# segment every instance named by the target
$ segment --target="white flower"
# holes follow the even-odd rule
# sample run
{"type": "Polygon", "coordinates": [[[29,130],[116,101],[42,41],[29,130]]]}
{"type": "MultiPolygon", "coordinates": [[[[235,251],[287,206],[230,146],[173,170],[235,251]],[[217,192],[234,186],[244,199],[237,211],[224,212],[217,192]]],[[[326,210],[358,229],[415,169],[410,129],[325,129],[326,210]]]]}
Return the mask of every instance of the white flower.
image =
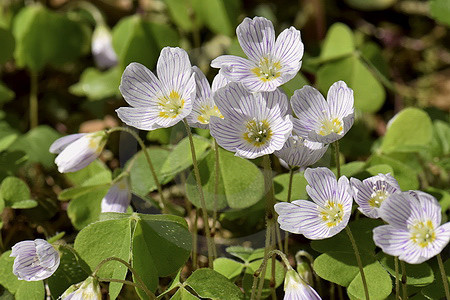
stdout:
{"type": "Polygon", "coordinates": [[[355,178],[351,178],[350,183],[353,193],[354,200],[359,206],[359,210],[365,215],[370,218],[379,218],[379,208],[384,200],[392,194],[402,192],[396,180],[389,174],[380,174],[366,179],[361,182],[361,181],[355,178]]]}
{"type": "Polygon", "coordinates": [[[33,241],[30,240],[19,242],[12,247],[12,251],[9,257],[15,257],[13,267],[13,273],[17,276],[19,280],[32,281],[39,281],[50,277],[57,269],[60,263],[60,257],[58,251],[48,242],[42,239],[37,239],[33,241]]]}
{"type": "Polygon", "coordinates": [[[215,68],[220,68],[226,78],[232,82],[240,82],[248,89],[255,92],[260,91],[273,91],[279,86],[292,79],[298,72],[301,66],[301,61],[304,49],[301,39],[300,31],[292,27],[284,30],[275,41],[275,32],[272,22],[262,17],[255,17],[252,19],[246,17],[236,30],[238,40],[248,59],[243,58],[231,55],[226,55],[220,56],[212,61],[211,66],[215,68]]]}
{"type": "Polygon", "coordinates": [[[216,75],[214,79],[211,88],[205,76],[201,70],[195,66],[192,67],[195,74],[196,84],[196,96],[193,102],[192,110],[191,114],[188,115],[187,120],[190,126],[206,129],[209,127],[210,116],[214,116],[222,118],[223,117],[215,103],[213,98],[213,94],[220,88],[226,85],[228,81],[220,72],[216,75]]]}
{"type": "Polygon", "coordinates": [[[91,48],[94,61],[98,68],[105,69],[115,66],[118,62],[117,57],[112,45],[112,37],[110,31],[106,25],[98,25],[95,29],[92,36],[92,41],[91,48]]]}
{"type": "Polygon", "coordinates": [[[293,118],[294,130],[299,136],[311,141],[327,144],[338,140],[344,136],[352,126],[354,121],[354,110],[353,106],[354,102],[353,93],[352,89],[348,88],[345,82],[339,81],[331,86],[328,92],[327,102],[318,90],[310,86],[304,86],[302,89],[296,90],[291,99],[292,108],[298,119],[293,118]]]}
{"type": "Polygon", "coordinates": [[[102,296],[99,284],[97,280],[92,277],[88,277],[85,281],[71,286],[61,295],[59,299],[64,300],[101,300],[102,296]]]}
{"type": "Polygon", "coordinates": [[[286,272],[286,275],[284,285],[285,294],[283,300],[322,300],[318,293],[301,278],[298,273],[291,269],[286,272]]]}
{"type": "Polygon", "coordinates": [[[287,140],[282,149],[274,152],[276,156],[284,161],[288,166],[292,167],[296,166],[300,167],[304,167],[309,166],[317,162],[324,154],[327,150],[328,146],[321,143],[313,142],[304,139],[300,137],[295,135],[291,135],[287,140]]]}
{"type": "Polygon", "coordinates": [[[114,182],[108,192],[102,200],[101,205],[101,212],[112,212],[125,213],[129,205],[132,196],[129,183],[129,176],[122,176],[118,181],[114,182]]]}
{"type": "Polygon", "coordinates": [[[251,159],[268,154],[281,149],[292,130],[291,116],[287,114],[288,107],[287,98],[285,94],[278,90],[272,92],[252,93],[247,90],[242,84],[236,83],[229,83],[228,85],[218,90],[214,95],[215,102],[224,118],[215,117],[211,117],[210,122],[210,128],[211,134],[216,140],[219,145],[227,150],[234,152],[241,157],[251,159]]]}
{"type": "Polygon", "coordinates": [[[275,210],[279,216],[278,221],[281,229],[294,233],[301,234],[310,239],[321,239],[328,238],[335,235],[344,229],[348,223],[351,214],[352,202],[352,198],[349,192],[350,187],[348,179],[343,175],[338,182],[332,171],[326,168],[307,168],[304,175],[309,184],[306,188],[308,194],[313,201],[301,200],[297,200],[290,203],[283,202],[275,204],[275,210]]]}
{"type": "Polygon", "coordinates": [[[419,264],[440,253],[450,240],[450,221],[440,226],[441,220],[441,207],[434,197],[426,193],[419,191],[406,191],[408,192],[397,193],[390,196],[383,202],[379,210],[380,217],[389,224],[374,228],[373,233],[374,243],[386,253],[393,256],[398,256],[399,259],[411,264],[419,264]]]}
{"type": "Polygon", "coordinates": [[[59,172],[64,173],[77,171],[85,167],[95,160],[101,153],[107,141],[108,135],[105,131],[96,132],[87,134],[74,134],[63,137],[55,141],[51,146],[49,150],[51,153],[60,154],[56,157],[55,162],[58,167],[59,172]]]}
{"type": "Polygon", "coordinates": [[[119,117],[123,122],[138,129],[149,130],[171,127],[189,115],[192,109],[192,102],[195,96],[196,89],[195,80],[195,75],[192,71],[190,62],[186,51],[180,48],[164,47],[157,62],[157,72],[158,78],[149,70],[144,66],[138,63],[133,63],[129,64],[123,73],[121,83],[119,88],[125,100],[132,107],[122,107],[116,110],[119,117]]]}

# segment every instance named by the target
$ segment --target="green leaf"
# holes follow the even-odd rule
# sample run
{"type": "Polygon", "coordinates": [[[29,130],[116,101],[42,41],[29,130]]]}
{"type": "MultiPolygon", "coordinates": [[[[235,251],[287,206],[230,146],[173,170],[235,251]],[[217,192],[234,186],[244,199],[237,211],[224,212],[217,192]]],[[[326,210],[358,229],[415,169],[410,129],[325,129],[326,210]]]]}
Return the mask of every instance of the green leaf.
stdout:
{"type": "Polygon", "coordinates": [[[190,293],[189,291],[182,286],[177,290],[177,292],[169,299],[174,300],[197,300],[200,299],[190,293]]]}
{"type": "Polygon", "coordinates": [[[75,185],[84,186],[89,186],[105,184],[109,184],[112,179],[111,171],[107,168],[105,164],[98,160],[95,160],[90,164],[86,167],[76,172],[66,173],[65,175],[68,180],[75,185]]]}
{"type": "Polygon", "coordinates": [[[2,104],[11,101],[13,98],[14,100],[15,95],[14,91],[13,91],[0,82],[0,104],[2,104]]]}
{"type": "Polygon", "coordinates": [[[436,20],[450,26],[450,2],[446,0],[431,0],[430,3],[430,12],[432,17],[436,20]]]}
{"type": "Polygon", "coordinates": [[[361,55],[373,65],[381,74],[387,78],[389,77],[389,66],[384,57],[380,46],[374,42],[368,41],[370,42],[365,42],[362,46],[360,50],[361,51],[361,55]]]}
{"type": "Polygon", "coordinates": [[[373,176],[375,176],[379,174],[380,173],[386,174],[389,173],[393,176],[395,177],[394,171],[393,170],[391,166],[387,164],[381,164],[377,165],[374,165],[366,169],[367,172],[373,176]]]}
{"type": "Polygon", "coordinates": [[[69,87],[69,91],[73,94],[79,96],[86,96],[90,101],[100,100],[118,95],[119,93],[119,87],[121,76],[121,70],[117,67],[108,70],[103,72],[91,67],[92,68],[86,68],[81,75],[79,82],[69,87]]]}
{"type": "MultiPolygon", "coordinates": [[[[155,290],[158,277],[166,276],[177,271],[185,262],[190,255],[191,245],[191,235],[183,218],[170,215],[155,215],[110,213],[105,215],[106,219],[93,223],[81,230],[75,241],[75,248],[88,265],[93,269],[103,260],[112,256],[118,257],[130,262],[136,268],[139,275],[150,289],[155,290]]],[[[99,272],[100,277],[124,279],[127,271],[119,262],[109,262],[99,272]]],[[[121,284],[116,284],[111,292],[110,284],[110,296],[113,300],[120,292],[121,284]]]]}
{"type": "Polygon", "coordinates": [[[402,162],[394,158],[381,154],[375,154],[370,157],[367,162],[368,166],[382,165],[388,165],[392,168],[394,175],[395,173],[395,178],[398,182],[402,190],[414,190],[419,188],[419,182],[417,177],[418,175],[417,170],[402,162]]]}
{"type": "Polygon", "coordinates": [[[91,189],[90,191],[79,196],[74,197],[69,203],[67,210],[68,217],[69,217],[74,227],[79,230],[96,221],[97,221],[101,212],[101,202],[104,197],[107,193],[110,187],[109,185],[104,185],[97,188],[91,189]]]}
{"type": "MultiPolygon", "coordinates": [[[[138,195],[144,196],[157,189],[157,187],[145,156],[143,152],[139,150],[127,163],[125,167],[126,168],[133,164],[130,170],[130,178],[132,191],[138,195]]],[[[155,148],[147,148],[150,158],[155,170],[157,177],[161,184],[164,184],[173,179],[174,175],[164,175],[161,170],[164,163],[169,155],[170,152],[161,148],[155,148]]]]}
{"type": "MultiPolygon", "coordinates": [[[[308,183],[304,177],[303,172],[295,173],[293,176],[292,182],[291,201],[296,200],[309,198],[306,192],[306,187],[308,183]]],[[[277,175],[273,180],[274,184],[275,194],[275,199],[282,201],[287,201],[288,190],[289,186],[289,177],[290,175],[286,173],[286,174],[277,175]]]]}
{"type": "MultiPolygon", "coordinates": [[[[19,132],[11,127],[8,123],[4,122],[0,122],[0,152],[8,149],[10,145],[11,145],[15,142],[19,135],[19,132]]],[[[1,89],[1,83],[0,85],[0,91],[1,89]]],[[[1,95],[1,90],[0,93],[1,95]]]]}
{"type": "Polygon", "coordinates": [[[354,93],[355,108],[356,108],[364,112],[375,112],[379,110],[385,101],[385,90],[378,80],[374,77],[370,71],[355,55],[349,57],[330,62],[320,67],[317,74],[317,83],[320,91],[326,95],[330,86],[337,81],[342,80],[346,82],[349,87],[353,89],[354,93]]]}
{"type": "Polygon", "coordinates": [[[310,84],[309,80],[300,72],[295,75],[295,77],[290,80],[281,86],[281,87],[286,94],[290,97],[294,94],[295,90],[300,89],[304,86],[306,85],[310,85],[310,84]]]}
{"type": "MultiPolygon", "coordinates": [[[[111,257],[118,257],[128,262],[131,257],[130,246],[131,248],[131,226],[132,220],[124,217],[124,219],[110,220],[93,223],[80,231],[76,238],[74,246],[75,249],[93,271],[99,263],[105,259],[111,257]]],[[[113,261],[106,264],[102,267],[98,273],[98,277],[119,279],[124,280],[127,272],[127,267],[118,262],[113,261]]],[[[122,284],[116,283],[110,283],[110,298],[115,299],[120,291],[122,284]]]]}
{"type": "MultiPolygon", "coordinates": [[[[259,259],[248,264],[248,267],[246,268],[242,283],[244,289],[247,297],[250,297],[251,293],[254,276],[253,275],[258,268],[262,265],[263,259],[259,259]]],[[[272,264],[270,259],[266,266],[266,273],[264,279],[264,283],[262,291],[262,295],[261,299],[263,299],[269,295],[270,295],[270,283],[272,275],[272,264]]],[[[275,259],[275,289],[282,284],[285,276],[285,271],[282,263],[275,259]]]]}
{"type": "Polygon", "coordinates": [[[191,17],[192,11],[192,7],[191,9],[190,1],[178,0],[164,0],[168,8],[170,14],[175,24],[183,30],[189,32],[193,30],[197,25],[194,21],[192,15],[191,17]]]}
{"type": "MultiPolygon", "coordinates": [[[[392,283],[391,279],[389,275],[383,267],[378,261],[374,261],[374,262],[364,265],[364,272],[367,282],[369,295],[370,299],[379,300],[384,300],[391,294],[392,290],[392,283]]],[[[365,294],[360,273],[358,272],[356,277],[355,277],[347,288],[347,293],[358,299],[365,299],[365,294]]]]}
{"type": "Polygon", "coordinates": [[[59,297],[63,292],[73,284],[79,283],[87,278],[91,272],[91,271],[85,262],[76,257],[70,250],[63,246],[60,246],[58,250],[59,250],[60,254],[60,264],[57,270],[52,276],[48,278],[48,285],[52,295],[55,299],[59,297]]]}
{"type": "Polygon", "coordinates": [[[239,246],[230,246],[225,249],[226,252],[238,258],[239,258],[245,262],[248,263],[254,260],[263,258],[264,256],[264,248],[255,249],[247,247],[239,246]]]}
{"type": "MultiPolygon", "coordinates": [[[[228,206],[232,208],[246,208],[258,202],[264,194],[263,176],[260,170],[251,162],[242,158],[235,156],[230,152],[219,148],[219,172],[218,191],[216,209],[222,209],[228,206]]],[[[210,151],[206,158],[200,162],[199,166],[202,185],[207,209],[214,210],[215,180],[215,151],[210,151]]],[[[201,207],[195,177],[192,171],[186,181],[186,193],[189,200],[197,207],[201,207]]]]}
{"type": "MultiPolygon", "coordinates": [[[[354,252],[337,252],[333,251],[322,254],[314,260],[314,271],[322,278],[348,288],[348,294],[354,298],[361,299],[365,298],[363,286],[354,252]]],[[[389,275],[384,269],[382,265],[372,257],[361,252],[361,257],[368,286],[370,299],[385,299],[392,292],[392,282],[389,275]]]]}
{"type": "MultiPolygon", "coordinates": [[[[445,298],[445,291],[443,285],[442,278],[440,275],[434,282],[421,290],[421,292],[426,298],[431,299],[441,299],[445,298]]],[[[450,283],[450,259],[447,259],[444,263],[444,268],[446,275],[447,279],[450,283]]]]}
{"type": "Polygon", "coordinates": [[[2,65],[10,59],[12,58],[15,46],[15,41],[13,36],[11,32],[8,30],[0,27],[0,45],[2,45],[2,47],[0,47],[0,65],[2,65]]]}
{"type": "MultiPolygon", "coordinates": [[[[373,235],[372,230],[376,227],[384,224],[381,220],[377,219],[361,218],[350,223],[350,228],[360,251],[363,251],[369,254],[375,254],[375,249],[376,247],[373,241],[373,235]]],[[[311,247],[315,250],[322,253],[329,251],[331,249],[335,251],[352,252],[353,250],[351,243],[348,236],[344,230],[339,233],[331,238],[320,240],[315,240],[311,242],[311,247]]]]}
{"type": "Polygon", "coordinates": [[[355,50],[355,46],[354,37],[352,32],[350,28],[346,25],[342,23],[334,23],[329,29],[325,38],[323,46],[319,57],[320,61],[326,61],[347,56],[352,54],[355,50]]]}
{"type": "Polygon", "coordinates": [[[0,188],[0,197],[5,201],[5,206],[15,208],[31,208],[37,206],[37,202],[31,199],[30,189],[25,182],[20,179],[16,177],[6,177],[2,182],[0,188]]]}
{"type": "MultiPolygon", "coordinates": [[[[170,175],[178,173],[182,171],[192,165],[192,160],[190,144],[188,137],[186,137],[177,144],[168,156],[161,168],[161,173],[166,175],[170,175]]],[[[210,140],[204,138],[193,134],[193,139],[197,160],[200,161],[206,154],[206,150],[212,146],[210,140]]]]}
{"type": "Polygon", "coordinates": [[[123,70],[130,62],[139,62],[151,69],[155,66],[157,60],[161,49],[165,46],[177,46],[179,38],[177,33],[170,27],[164,24],[158,24],[145,21],[138,15],[134,15],[128,17],[122,18],[113,29],[112,36],[113,46],[118,56],[120,67],[123,70]]]}
{"type": "Polygon", "coordinates": [[[202,0],[192,0],[192,4],[195,11],[200,20],[212,31],[218,34],[222,34],[230,36],[235,36],[235,27],[238,16],[240,12],[240,0],[210,0],[206,1],[202,0]]]}
{"type": "MultiPolygon", "coordinates": [[[[343,165],[341,167],[341,176],[345,176],[350,177],[355,175],[364,170],[365,162],[358,161],[354,161],[343,165]]],[[[333,168],[333,172],[337,175],[337,173],[336,168],[333,168]]]]}
{"type": "Polygon", "coordinates": [[[0,272],[0,284],[7,289],[10,293],[14,294],[16,300],[41,300],[45,298],[45,293],[43,281],[33,281],[35,282],[20,280],[12,273],[14,260],[14,257],[9,257],[12,251],[6,251],[1,255],[0,260],[0,268],[3,272],[0,272]]]}
{"type": "Polygon", "coordinates": [[[69,188],[62,191],[58,196],[58,200],[64,201],[79,197],[84,195],[106,187],[109,188],[109,184],[99,184],[101,185],[85,186],[81,186],[69,188]]]}
{"type": "Polygon", "coordinates": [[[45,298],[45,290],[44,286],[43,281],[36,281],[30,282],[22,281],[19,286],[15,294],[15,299],[18,300],[41,300],[45,298]]]}
{"type": "MultiPolygon", "coordinates": [[[[419,286],[425,286],[432,283],[434,280],[434,274],[430,266],[426,262],[419,264],[411,264],[405,263],[406,269],[407,281],[407,285],[419,286]]],[[[394,258],[381,252],[380,253],[380,257],[379,261],[388,272],[395,278],[395,273],[394,258]]],[[[400,282],[402,276],[401,272],[400,270],[399,278],[400,282]]]]}
{"type": "Polygon", "coordinates": [[[65,16],[51,11],[40,5],[29,5],[24,7],[14,19],[13,32],[16,42],[16,46],[14,54],[18,67],[27,67],[34,71],[39,71],[47,64],[54,64],[58,65],[72,61],[80,55],[83,49],[85,41],[85,35],[81,26],[77,23],[69,19],[65,16]]]}
{"type": "Polygon", "coordinates": [[[214,260],[214,270],[223,275],[228,279],[232,281],[234,281],[242,272],[245,266],[241,263],[234,260],[222,257],[220,257],[214,260]]]}
{"type": "Polygon", "coordinates": [[[38,163],[42,164],[46,168],[50,168],[54,166],[54,161],[55,155],[49,152],[48,150],[53,142],[60,137],[60,134],[50,127],[45,125],[41,125],[31,130],[24,135],[20,137],[10,146],[8,150],[11,151],[17,150],[22,151],[26,153],[28,157],[28,162],[34,163],[38,163]]]}
{"type": "Polygon", "coordinates": [[[198,269],[186,280],[185,284],[190,286],[200,297],[205,298],[216,300],[230,300],[243,299],[243,295],[239,288],[231,282],[225,277],[217,272],[213,270],[204,268],[205,269],[198,269]]]}
{"type": "Polygon", "coordinates": [[[380,148],[382,152],[386,153],[399,152],[415,152],[428,146],[431,140],[433,134],[433,130],[431,120],[426,112],[418,108],[410,107],[401,111],[389,121],[386,133],[384,137],[380,148]]]}

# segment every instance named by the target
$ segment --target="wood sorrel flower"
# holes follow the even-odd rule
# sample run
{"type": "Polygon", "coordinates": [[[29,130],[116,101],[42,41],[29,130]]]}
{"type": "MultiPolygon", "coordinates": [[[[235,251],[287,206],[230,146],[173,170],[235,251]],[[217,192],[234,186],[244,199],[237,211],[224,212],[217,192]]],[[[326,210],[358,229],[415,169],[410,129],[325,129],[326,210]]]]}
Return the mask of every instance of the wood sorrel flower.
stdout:
{"type": "Polygon", "coordinates": [[[12,251],[9,257],[15,257],[13,267],[13,273],[17,276],[19,280],[32,281],[39,281],[50,277],[57,269],[60,263],[60,257],[58,251],[48,242],[42,239],[37,239],[33,241],[30,240],[19,242],[12,247],[12,251]]]}
{"type": "Polygon", "coordinates": [[[306,140],[303,138],[295,135],[291,135],[287,140],[282,149],[274,152],[276,156],[292,167],[294,166],[303,167],[309,166],[317,162],[324,154],[328,148],[328,146],[321,143],[313,142],[306,140]]]}
{"type": "Polygon", "coordinates": [[[278,215],[278,221],[281,229],[294,233],[301,234],[310,239],[321,239],[328,238],[335,235],[345,228],[349,220],[351,214],[352,198],[349,192],[349,181],[344,175],[337,181],[335,176],[331,170],[322,167],[313,169],[307,168],[304,175],[309,184],[306,188],[308,194],[313,201],[301,200],[297,200],[290,203],[283,202],[275,204],[275,209],[278,215]]]}
{"type": "Polygon", "coordinates": [[[284,285],[285,294],[283,300],[322,300],[318,293],[301,278],[297,272],[290,268],[286,273],[284,285]]]}
{"type": "Polygon", "coordinates": [[[353,193],[354,200],[359,206],[359,210],[365,215],[370,218],[379,218],[379,209],[383,201],[392,194],[401,192],[400,187],[394,177],[389,174],[380,174],[366,179],[361,182],[361,181],[355,178],[350,178],[350,183],[353,193]]]}
{"type": "Polygon", "coordinates": [[[72,285],[63,293],[59,299],[64,300],[101,300],[102,298],[101,290],[99,284],[97,280],[90,276],[86,280],[80,283],[72,285]]]}
{"type": "Polygon", "coordinates": [[[95,160],[101,153],[107,141],[108,135],[105,131],[96,132],[87,134],[82,133],[80,134],[74,134],[63,137],[55,141],[50,147],[49,151],[52,153],[59,154],[54,161],[58,167],[59,172],[64,173],[77,171],[85,167],[95,160]]]}
{"type": "Polygon", "coordinates": [[[112,45],[112,37],[109,29],[106,25],[102,24],[95,27],[92,37],[91,49],[94,61],[98,68],[104,69],[112,67],[116,65],[118,61],[117,56],[112,45]]]}
{"type": "Polygon", "coordinates": [[[113,183],[108,192],[102,200],[101,205],[101,212],[112,212],[125,213],[130,203],[131,197],[132,197],[129,182],[129,176],[122,176],[121,178],[113,183]]]}
{"type": "Polygon", "coordinates": [[[345,82],[339,81],[330,86],[326,101],[319,91],[310,86],[304,86],[302,89],[296,90],[291,99],[292,108],[298,118],[293,118],[294,130],[298,135],[311,141],[328,144],[338,140],[344,136],[352,126],[354,121],[354,110],[353,106],[354,102],[353,93],[352,89],[348,88],[345,82]]]}
{"type": "Polygon", "coordinates": [[[236,156],[251,159],[268,154],[281,149],[292,130],[291,116],[287,114],[288,106],[287,98],[285,94],[278,90],[272,92],[252,93],[245,89],[244,85],[237,83],[229,83],[228,85],[218,90],[214,95],[215,102],[224,118],[212,116],[210,120],[210,128],[211,134],[216,140],[219,145],[228,150],[236,153],[236,156]]]}
{"type": "Polygon", "coordinates": [[[441,207],[434,197],[426,193],[419,191],[408,191],[391,195],[383,202],[379,210],[380,217],[389,224],[374,228],[373,233],[374,243],[386,253],[393,256],[398,256],[399,259],[411,264],[419,264],[440,253],[450,240],[450,222],[444,224],[440,226],[441,220],[441,207]]]}
{"type": "Polygon", "coordinates": [[[191,65],[186,51],[180,48],[164,47],[157,62],[157,72],[158,78],[149,70],[144,66],[138,63],[132,63],[127,66],[122,76],[121,83],[119,88],[125,100],[132,107],[122,107],[116,110],[119,117],[126,124],[139,129],[146,130],[153,130],[159,128],[171,127],[190,114],[192,107],[192,101],[195,96],[195,76],[192,72],[191,65]]]}
{"type": "Polygon", "coordinates": [[[209,127],[210,116],[215,116],[220,118],[224,118],[223,117],[215,103],[213,99],[213,94],[220,88],[226,85],[229,81],[220,72],[216,75],[212,83],[211,88],[207,79],[201,70],[194,65],[193,70],[195,74],[196,84],[196,96],[192,106],[192,112],[187,116],[187,120],[190,126],[195,127],[206,129],[209,127]]]}
{"type": "Polygon", "coordinates": [[[226,55],[220,56],[212,61],[211,66],[215,68],[220,68],[224,75],[229,81],[236,82],[242,82],[246,88],[252,91],[273,91],[279,86],[290,80],[296,75],[300,68],[304,49],[301,39],[300,31],[292,27],[283,31],[275,41],[275,33],[273,25],[270,21],[262,17],[255,17],[252,19],[246,17],[236,30],[238,40],[248,59],[243,58],[231,55],[226,55]]]}

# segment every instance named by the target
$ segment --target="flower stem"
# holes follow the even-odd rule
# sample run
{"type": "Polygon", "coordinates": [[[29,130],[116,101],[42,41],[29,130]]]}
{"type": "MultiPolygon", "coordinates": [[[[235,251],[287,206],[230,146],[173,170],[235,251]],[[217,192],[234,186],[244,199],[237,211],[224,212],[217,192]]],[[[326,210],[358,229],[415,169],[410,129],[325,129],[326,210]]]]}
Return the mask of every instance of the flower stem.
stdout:
{"type": "Polygon", "coordinates": [[[363,266],[359,251],[355,241],[352,233],[349,227],[350,226],[346,226],[346,231],[351,242],[353,248],[360,272],[363,285],[364,289],[365,295],[366,300],[369,300],[369,295],[367,283],[363,268],[363,266]]]}
{"type": "Polygon", "coordinates": [[[198,210],[195,210],[195,215],[193,227],[193,245],[192,258],[193,270],[195,270],[198,268],[197,261],[198,243],[198,210]]]}
{"type": "Polygon", "coordinates": [[[405,263],[402,261],[400,261],[400,263],[402,271],[402,290],[403,296],[402,300],[407,300],[408,298],[407,287],[407,283],[406,268],[405,263]]]}
{"type": "MultiPolygon", "coordinates": [[[[212,231],[212,238],[214,239],[216,229],[217,217],[217,206],[218,202],[219,184],[220,168],[219,159],[219,145],[218,145],[216,140],[214,138],[214,147],[215,159],[214,190],[214,200],[213,217],[213,221],[211,229],[212,231]]],[[[216,247],[214,247],[214,257],[216,257],[217,256],[216,247]]]]}
{"type": "MultiPolygon", "coordinates": [[[[105,264],[111,261],[117,261],[121,263],[127,267],[130,270],[134,277],[142,287],[141,287],[150,299],[156,299],[155,295],[150,291],[132,266],[127,262],[117,257],[108,257],[100,262],[97,266],[92,274],[93,277],[97,277],[97,274],[101,267],[105,264]]],[[[106,279],[113,281],[117,279],[106,279]]],[[[119,282],[121,281],[116,281],[119,282]]]]}
{"type": "Polygon", "coordinates": [[[98,278],[96,279],[100,282],[116,282],[133,286],[137,288],[139,288],[143,290],[149,298],[150,299],[157,299],[155,295],[149,290],[145,287],[140,284],[137,284],[131,281],[125,280],[116,279],[110,278],[98,278]]]}
{"type": "Polygon", "coordinates": [[[35,71],[30,71],[30,81],[31,79],[30,86],[30,96],[29,100],[30,120],[30,128],[32,129],[38,126],[38,73],[35,71]]]}
{"type": "Polygon", "coordinates": [[[334,143],[335,151],[335,156],[337,172],[337,178],[339,181],[339,179],[341,175],[340,166],[339,149],[339,141],[335,141],[334,143]]]}
{"type": "Polygon", "coordinates": [[[211,238],[211,231],[210,231],[208,215],[202,187],[200,173],[198,168],[198,164],[196,156],[192,133],[186,119],[183,120],[189,139],[192,158],[194,170],[194,174],[196,179],[199,196],[202,208],[203,217],[204,221],[205,231],[207,241],[208,253],[208,259],[209,265],[208,263],[209,268],[213,268],[213,264],[214,246],[215,248],[214,242],[211,238]]]}
{"type": "Polygon", "coordinates": [[[399,265],[398,261],[399,261],[397,256],[395,256],[394,259],[395,277],[395,292],[396,294],[395,299],[398,300],[399,298],[400,291],[399,278],[399,265]]]}
{"type": "MultiPolygon", "coordinates": [[[[265,254],[265,258],[273,248],[276,239],[274,230],[272,230],[272,227],[275,227],[274,220],[275,213],[274,210],[274,195],[272,175],[271,163],[269,155],[263,155],[264,178],[266,197],[266,233],[265,254]]],[[[261,295],[264,283],[266,269],[265,266],[262,270],[261,281],[259,282],[257,299],[261,299],[261,295]]]]}
{"type": "MultiPolygon", "coordinates": [[[[289,175],[288,193],[287,198],[287,202],[290,203],[291,201],[292,187],[294,171],[294,168],[291,167],[289,175]]],[[[287,231],[285,231],[284,250],[285,253],[288,254],[289,238],[289,232],[287,231]]]]}
{"type": "Polygon", "coordinates": [[[154,167],[148,152],[148,150],[145,145],[143,141],[135,131],[126,127],[116,127],[111,129],[106,133],[110,134],[111,133],[120,131],[128,133],[134,137],[136,139],[140,146],[144,154],[150,169],[153,178],[155,183],[157,186],[158,192],[160,196],[160,205],[161,209],[165,214],[167,205],[165,204],[167,203],[165,197],[164,197],[161,184],[158,178],[154,167]]]}
{"type": "Polygon", "coordinates": [[[448,281],[444,266],[441,255],[439,254],[438,253],[437,258],[439,267],[442,279],[445,292],[447,300],[450,300],[450,293],[448,281]]]}

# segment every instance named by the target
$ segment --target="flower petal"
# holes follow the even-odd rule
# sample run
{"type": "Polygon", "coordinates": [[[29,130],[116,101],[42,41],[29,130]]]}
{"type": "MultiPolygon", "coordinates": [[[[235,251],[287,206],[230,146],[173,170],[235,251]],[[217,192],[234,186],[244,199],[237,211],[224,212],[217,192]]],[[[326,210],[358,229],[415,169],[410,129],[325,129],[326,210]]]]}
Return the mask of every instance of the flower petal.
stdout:
{"type": "Polygon", "coordinates": [[[379,247],[386,253],[393,256],[402,256],[399,258],[405,261],[410,261],[407,257],[412,255],[409,253],[414,253],[414,248],[415,248],[410,239],[410,234],[407,229],[403,229],[389,225],[383,225],[377,227],[373,229],[373,237],[375,244],[379,247]]]}
{"type": "Polygon", "coordinates": [[[224,76],[222,71],[218,71],[220,72],[214,77],[211,87],[212,93],[225,86],[229,83],[229,82],[225,76],[224,76]]]}
{"type": "Polygon", "coordinates": [[[338,81],[333,84],[329,89],[327,96],[327,103],[328,101],[330,115],[334,118],[338,117],[342,119],[354,113],[354,103],[353,90],[347,86],[344,81],[338,81]]]}
{"type": "Polygon", "coordinates": [[[301,210],[304,209],[300,205],[302,201],[298,200],[291,203],[282,202],[275,204],[274,208],[277,214],[279,215],[277,220],[280,225],[280,228],[284,230],[292,233],[301,234],[299,218],[302,216],[301,210]]]}
{"type": "Polygon", "coordinates": [[[80,138],[86,135],[86,133],[79,133],[77,134],[73,134],[62,137],[53,142],[51,146],[50,147],[49,152],[56,154],[58,154],[62,152],[67,146],[80,138]]]}
{"type": "Polygon", "coordinates": [[[166,89],[166,93],[169,94],[173,90],[179,92],[183,91],[185,88],[192,75],[191,64],[188,56],[185,50],[177,47],[166,47],[162,49],[162,50],[158,59],[157,66],[157,71],[158,77],[165,87],[166,89]]]}
{"type": "Polygon", "coordinates": [[[126,212],[131,200],[131,193],[128,181],[128,178],[125,177],[120,180],[112,185],[108,192],[102,200],[101,205],[101,212],[111,212],[124,213],[126,212]]]}
{"type": "Polygon", "coordinates": [[[282,83],[286,82],[293,78],[298,72],[301,67],[301,59],[303,55],[304,49],[303,42],[302,44],[300,31],[291,26],[290,28],[286,29],[277,37],[274,49],[272,53],[273,57],[280,61],[281,67],[280,71],[282,78],[282,83]]]}
{"type": "Polygon", "coordinates": [[[163,85],[159,79],[148,69],[143,65],[139,63],[131,63],[126,68],[122,76],[121,83],[119,87],[120,91],[127,103],[134,107],[146,107],[150,105],[163,95],[165,90],[163,85]]]}
{"type": "Polygon", "coordinates": [[[321,206],[325,206],[326,201],[332,200],[336,200],[335,194],[338,188],[338,184],[335,176],[333,172],[327,168],[321,167],[311,169],[313,168],[307,168],[304,174],[305,178],[309,184],[306,188],[308,194],[314,202],[321,206]]]}
{"type": "Polygon", "coordinates": [[[331,236],[331,229],[319,217],[320,213],[318,205],[310,201],[302,200],[297,201],[297,203],[301,208],[301,210],[298,210],[298,223],[299,221],[298,229],[306,238],[315,240],[327,238],[331,236]]]}
{"type": "Polygon", "coordinates": [[[296,134],[304,138],[308,138],[309,132],[313,131],[313,132],[317,131],[320,126],[320,122],[324,117],[328,109],[327,103],[319,91],[311,86],[304,86],[302,89],[296,90],[291,98],[291,105],[294,112],[298,118],[293,120],[294,130],[296,134]]]}
{"type": "Polygon", "coordinates": [[[263,17],[254,17],[253,19],[245,18],[241,24],[237,27],[236,32],[238,40],[243,50],[247,56],[253,61],[257,62],[263,57],[272,52],[275,42],[275,33],[272,22],[263,17]]]}

